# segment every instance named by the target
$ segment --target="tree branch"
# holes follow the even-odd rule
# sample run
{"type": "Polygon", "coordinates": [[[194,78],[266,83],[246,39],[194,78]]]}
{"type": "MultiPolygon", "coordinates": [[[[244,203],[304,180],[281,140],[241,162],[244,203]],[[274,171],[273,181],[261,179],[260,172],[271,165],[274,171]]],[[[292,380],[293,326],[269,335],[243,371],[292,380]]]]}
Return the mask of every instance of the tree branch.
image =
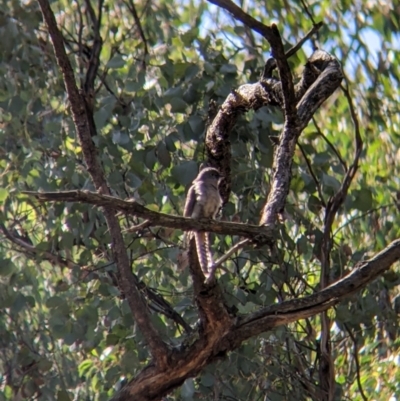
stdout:
{"type": "MultiPolygon", "coordinates": [[[[23,193],[34,197],[40,201],[61,202],[80,202],[108,208],[148,220],[143,223],[143,227],[140,224],[138,228],[153,226],[160,226],[174,228],[178,228],[187,231],[193,230],[213,232],[218,234],[233,235],[237,235],[251,238],[258,243],[273,242],[274,236],[272,231],[266,227],[236,223],[205,219],[193,219],[180,216],[175,216],[157,212],[150,210],[133,200],[126,201],[119,198],[88,191],[72,190],[74,191],[52,192],[36,192],[24,191],[23,193]]],[[[133,226],[134,231],[138,226],[133,226]]]]}
{"type": "MultiPolygon", "coordinates": [[[[288,301],[267,307],[244,318],[238,323],[238,327],[243,327],[246,331],[255,327],[260,323],[262,325],[256,329],[261,331],[263,325],[267,324],[268,320],[276,318],[285,319],[290,318],[285,324],[314,315],[316,309],[320,309],[325,310],[329,307],[336,304],[342,299],[360,290],[379,276],[385,271],[394,263],[400,259],[400,239],[397,239],[383,250],[368,261],[359,262],[348,275],[342,278],[320,291],[307,297],[288,301]],[[292,314],[299,315],[295,320],[291,319],[292,314]]],[[[255,332],[252,336],[259,334],[255,332]]]]}
{"type": "Polygon", "coordinates": [[[274,58],[267,61],[269,73],[278,66],[281,81],[277,81],[270,76],[266,77],[262,73],[262,82],[263,90],[257,89],[257,84],[251,85],[243,85],[228,96],[214,120],[207,130],[205,143],[208,162],[211,166],[216,167],[222,174],[224,178],[220,185],[220,190],[224,205],[228,201],[231,188],[231,177],[230,170],[231,158],[230,143],[228,139],[231,130],[235,124],[238,116],[241,112],[251,109],[256,109],[264,105],[272,105],[279,104],[289,116],[290,124],[294,123],[297,116],[295,110],[295,99],[299,99],[318,76],[306,70],[301,82],[294,88],[291,74],[287,59],[298,51],[302,44],[313,34],[320,29],[323,23],[317,23],[313,27],[300,42],[293,47],[285,54],[279,32],[276,26],[269,27],[256,20],[245,12],[230,0],[208,0],[212,3],[225,9],[246,26],[261,34],[270,43],[274,58]]]}
{"type": "MultiPolygon", "coordinates": [[[[275,152],[274,163],[274,175],[272,181],[271,189],[266,203],[264,207],[260,223],[272,227],[274,226],[277,214],[283,211],[290,184],[291,174],[291,167],[295,149],[296,142],[302,131],[306,126],[315,112],[321,105],[339,86],[343,76],[341,68],[337,60],[332,56],[325,52],[318,50],[308,59],[309,69],[314,70],[314,74],[319,74],[316,80],[308,89],[297,105],[297,111],[298,119],[294,125],[286,118],[282,134],[281,133],[280,142],[275,152]]],[[[298,86],[299,93],[304,90],[306,84],[310,79],[309,75],[305,73],[303,76],[303,81],[298,86]]]]}
{"type": "Polygon", "coordinates": [[[230,0],[208,0],[209,2],[214,4],[224,9],[232,14],[234,18],[261,35],[270,43],[272,48],[272,43],[276,44],[277,39],[271,27],[264,24],[255,19],[245,12],[238,6],[230,0]]]}
{"type": "MultiPolygon", "coordinates": [[[[359,128],[358,118],[349,93],[347,89],[342,86],[350,107],[350,111],[355,129],[355,154],[353,163],[347,171],[341,186],[337,192],[328,200],[325,211],[324,228],[321,247],[321,263],[320,288],[324,288],[329,284],[330,274],[330,257],[332,246],[332,226],[339,208],[343,205],[352,181],[358,169],[358,165],[363,146],[359,128]]],[[[322,401],[329,401],[332,399],[334,390],[334,368],[331,355],[330,338],[330,318],[326,312],[321,315],[321,333],[320,350],[321,356],[319,373],[320,377],[321,397],[322,401]]]]}
{"type": "MultiPolygon", "coordinates": [[[[67,92],[73,119],[88,171],[97,190],[102,194],[110,194],[103,172],[97,157],[97,151],[92,140],[90,122],[93,117],[85,105],[85,101],[78,91],[73,70],[65,50],[62,36],[59,30],[48,0],[38,0],[41,10],[52,40],[57,61],[62,73],[67,92]]],[[[119,286],[126,297],[133,315],[148,344],[156,365],[166,369],[168,365],[168,349],[151,322],[150,316],[137,287],[130,266],[118,221],[113,208],[105,206],[104,213],[109,231],[113,241],[111,245],[114,257],[120,275],[119,286]]]]}
{"type": "Polygon", "coordinates": [[[73,268],[79,266],[72,261],[62,257],[49,251],[39,250],[33,245],[25,240],[14,235],[8,230],[4,224],[0,223],[0,230],[3,234],[9,241],[17,246],[21,253],[27,254],[35,257],[39,257],[44,259],[50,262],[50,263],[69,268],[73,268]]]}
{"type": "Polygon", "coordinates": [[[131,13],[134,19],[136,25],[138,29],[139,34],[144,46],[144,56],[142,62],[142,68],[146,70],[146,57],[149,53],[147,42],[141,22],[135,6],[132,0],[128,0],[127,6],[131,13]]]}
{"type": "Polygon", "coordinates": [[[295,299],[272,305],[252,314],[247,317],[239,318],[235,324],[226,330],[227,326],[214,326],[214,331],[209,333],[207,337],[202,336],[191,344],[173,352],[170,360],[176,362],[176,368],[170,370],[168,375],[153,366],[149,366],[145,369],[112,398],[112,401],[125,401],[129,400],[148,401],[155,401],[183,383],[186,378],[195,376],[201,369],[227,353],[237,348],[247,339],[277,327],[321,313],[350,295],[364,287],[378,277],[394,263],[400,259],[400,239],[396,239],[386,248],[368,261],[363,262],[356,266],[350,274],[320,291],[305,298],[295,299]]]}

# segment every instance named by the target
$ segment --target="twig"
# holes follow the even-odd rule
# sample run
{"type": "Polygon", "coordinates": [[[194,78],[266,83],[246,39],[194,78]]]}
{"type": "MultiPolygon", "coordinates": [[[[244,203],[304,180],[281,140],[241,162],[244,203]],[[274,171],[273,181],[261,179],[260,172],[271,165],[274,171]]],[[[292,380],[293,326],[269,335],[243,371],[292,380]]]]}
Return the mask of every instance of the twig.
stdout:
{"type": "Polygon", "coordinates": [[[93,96],[95,79],[96,77],[100,62],[100,54],[102,47],[102,39],[100,33],[103,0],[99,0],[98,9],[99,16],[96,17],[94,10],[91,4],[90,0],[85,0],[86,6],[91,19],[94,31],[94,39],[90,54],[90,58],[85,81],[84,88],[89,108],[93,111],[93,100],[91,97],[93,96]]]}
{"type": "MultiPolygon", "coordinates": [[[[329,285],[330,271],[330,255],[332,247],[332,226],[337,213],[344,202],[353,179],[358,169],[358,165],[363,145],[359,129],[358,119],[348,90],[342,86],[342,89],[348,101],[350,107],[350,111],[355,129],[355,138],[356,148],[353,163],[347,171],[341,186],[337,192],[329,199],[326,207],[324,225],[321,248],[321,263],[320,286],[324,288],[329,285]]],[[[324,363],[327,360],[331,361],[330,342],[330,319],[327,313],[323,312],[321,316],[321,340],[320,345],[321,355],[321,359],[320,363],[324,363]]],[[[330,400],[334,387],[334,367],[332,363],[325,365],[320,365],[320,380],[323,400],[330,400]]]]}
{"type": "Polygon", "coordinates": [[[358,169],[360,156],[363,148],[363,144],[360,133],[358,118],[353,105],[351,97],[347,89],[342,86],[342,89],[348,101],[355,130],[355,154],[353,162],[346,173],[340,188],[328,201],[325,215],[324,230],[322,244],[322,252],[323,258],[321,273],[321,282],[322,288],[329,284],[329,256],[332,245],[331,242],[331,232],[333,223],[337,212],[345,200],[347,194],[352,181],[358,169]]]}
{"type": "Polygon", "coordinates": [[[323,195],[320,183],[315,175],[310,162],[304,149],[299,142],[298,145],[303,156],[305,160],[308,167],[308,169],[316,185],[318,193],[320,198],[321,203],[325,208],[326,206],[326,204],[323,195]]]}
{"type": "Polygon", "coordinates": [[[129,4],[127,4],[128,8],[131,12],[135,22],[138,28],[139,34],[142,40],[144,47],[144,56],[142,61],[142,65],[143,69],[146,69],[146,56],[149,54],[147,42],[142,26],[141,22],[139,17],[135,6],[132,0],[129,0],[129,4]]]}
{"type": "Polygon", "coordinates": [[[208,277],[206,281],[207,285],[214,281],[215,274],[215,270],[223,263],[235,252],[242,248],[251,241],[248,239],[244,239],[233,246],[221,257],[216,261],[215,261],[209,269],[210,269],[208,277]]]}
{"type": "Polygon", "coordinates": [[[386,208],[395,206],[394,202],[393,204],[388,204],[384,205],[371,209],[366,212],[361,214],[362,215],[355,216],[350,219],[349,219],[335,230],[332,236],[335,237],[341,230],[347,226],[352,224],[355,221],[363,218],[369,215],[370,214],[375,212],[386,208]]]}
{"type": "Polygon", "coordinates": [[[347,172],[348,168],[346,163],[344,159],[343,159],[338,151],[333,145],[332,143],[326,136],[319,127],[315,118],[314,116],[312,119],[318,133],[324,140],[332,150],[335,154],[339,160],[343,167],[345,172],[347,172]]]}
{"type": "Polygon", "coordinates": [[[313,24],[315,24],[312,14],[309,10],[307,5],[306,4],[304,0],[301,0],[301,2],[303,6],[304,10],[306,13],[308,17],[309,17],[313,24]]]}
{"type": "Polygon", "coordinates": [[[349,327],[346,323],[344,323],[344,327],[345,327],[350,337],[353,342],[353,356],[355,361],[356,367],[356,374],[358,387],[361,395],[364,401],[368,401],[368,399],[365,395],[362,386],[361,382],[360,365],[358,355],[358,348],[357,341],[354,335],[349,327]]]}
{"type": "MultiPolygon", "coordinates": [[[[294,55],[302,46],[306,41],[323,26],[323,22],[318,22],[320,23],[315,24],[309,32],[295,45],[285,53],[286,58],[288,58],[294,55]]],[[[272,58],[269,58],[265,64],[264,69],[264,70],[261,76],[261,80],[263,80],[272,77],[272,73],[275,68],[276,68],[277,64],[276,65],[276,60],[272,58]]]]}
{"type": "Polygon", "coordinates": [[[78,265],[72,261],[64,258],[58,255],[56,255],[48,251],[38,250],[35,246],[21,238],[19,238],[14,235],[6,228],[4,224],[0,223],[0,229],[4,236],[11,242],[16,245],[21,249],[21,253],[29,254],[35,256],[35,257],[39,256],[49,261],[50,263],[62,266],[71,269],[77,267],[78,265]]]}
{"type": "Polygon", "coordinates": [[[311,30],[306,33],[306,34],[299,42],[286,52],[286,57],[288,58],[294,55],[303,45],[312,35],[319,31],[319,29],[323,26],[323,22],[314,23],[314,21],[311,22],[313,22],[313,26],[311,30]]]}
{"type": "Polygon", "coordinates": [[[150,220],[146,220],[141,223],[134,226],[132,226],[124,230],[123,232],[127,232],[131,233],[136,232],[142,230],[151,226],[151,222],[150,220]]]}

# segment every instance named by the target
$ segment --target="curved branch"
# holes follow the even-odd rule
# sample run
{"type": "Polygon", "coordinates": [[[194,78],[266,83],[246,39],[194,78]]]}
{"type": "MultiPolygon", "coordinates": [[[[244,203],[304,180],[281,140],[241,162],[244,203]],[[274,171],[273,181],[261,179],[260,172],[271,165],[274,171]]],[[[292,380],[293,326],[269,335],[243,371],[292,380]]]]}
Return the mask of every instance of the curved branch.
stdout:
{"type": "MultiPolygon", "coordinates": [[[[261,82],[242,85],[231,93],[224,102],[207,130],[205,142],[208,163],[219,170],[225,178],[219,186],[224,203],[228,201],[231,188],[231,176],[230,172],[231,158],[229,135],[236,123],[238,117],[242,112],[252,109],[256,110],[263,106],[276,105],[284,107],[282,85],[280,81],[272,77],[263,78],[261,82]]],[[[299,83],[295,86],[295,99],[300,101],[297,106],[297,112],[299,120],[296,126],[293,121],[289,122],[286,128],[295,128],[294,136],[298,137],[311,118],[313,114],[318,108],[333,92],[339,86],[342,75],[340,65],[334,57],[323,51],[317,49],[308,60],[299,83]]],[[[275,64],[275,59],[270,59],[269,65],[272,69],[275,64]]]]}
{"type": "MultiPolygon", "coordinates": [[[[280,142],[275,152],[274,163],[274,175],[272,181],[271,189],[261,217],[260,223],[273,227],[275,224],[277,214],[283,211],[290,184],[292,160],[294,155],[296,142],[302,131],[305,128],[315,112],[328,97],[338,88],[343,77],[343,74],[339,63],[334,57],[323,51],[317,50],[310,58],[308,62],[310,70],[317,70],[318,77],[315,81],[307,90],[297,105],[297,113],[298,119],[294,122],[288,119],[285,120],[283,131],[280,138],[280,142]]],[[[303,82],[300,83],[301,91],[304,90],[307,81],[310,77],[305,73],[303,76],[303,82]]]]}
{"type": "Polygon", "coordinates": [[[297,105],[297,112],[301,126],[300,125],[301,130],[305,128],[315,113],[325,100],[328,99],[339,86],[343,78],[343,73],[340,65],[337,59],[331,55],[321,50],[317,50],[312,54],[307,63],[318,70],[318,77],[308,89],[297,105]]]}

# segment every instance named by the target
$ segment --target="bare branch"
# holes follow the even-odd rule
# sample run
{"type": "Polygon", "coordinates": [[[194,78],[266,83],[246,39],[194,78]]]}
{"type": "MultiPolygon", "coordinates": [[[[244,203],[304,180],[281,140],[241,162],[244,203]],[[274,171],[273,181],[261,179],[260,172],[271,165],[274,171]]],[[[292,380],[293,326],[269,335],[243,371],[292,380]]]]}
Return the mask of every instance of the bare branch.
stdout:
{"type": "MultiPolygon", "coordinates": [[[[358,165],[363,146],[359,128],[358,118],[349,93],[347,89],[342,86],[342,89],[348,101],[350,107],[350,111],[355,129],[355,145],[356,149],[353,163],[346,172],[344,179],[340,188],[328,201],[325,213],[324,229],[321,248],[321,267],[320,282],[321,288],[325,288],[329,284],[330,272],[330,255],[332,247],[332,226],[337,213],[339,209],[343,204],[345,200],[352,181],[358,169],[358,165]]],[[[325,311],[321,317],[321,335],[320,348],[321,352],[320,371],[321,401],[332,401],[334,388],[334,369],[330,349],[330,318],[325,311]]]]}
{"type": "Polygon", "coordinates": [[[361,373],[359,357],[358,349],[357,340],[350,327],[345,323],[344,322],[344,327],[345,327],[353,343],[353,356],[355,361],[356,367],[356,373],[358,389],[359,389],[361,396],[364,401],[368,401],[368,399],[365,394],[362,386],[361,379],[361,373]]]}
{"type": "Polygon", "coordinates": [[[211,266],[209,276],[206,281],[206,283],[210,283],[214,281],[214,278],[215,270],[223,263],[235,252],[236,252],[250,242],[248,238],[237,243],[233,246],[221,257],[211,266]]]}
{"type": "Polygon", "coordinates": [[[277,66],[278,68],[283,98],[283,108],[286,119],[289,119],[289,124],[295,124],[297,116],[296,113],[295,91],[291,72],[286,59],[296,53],[305,41],[321,28],[323,22],[315,23],[313,21],[314,26],[299,43],[294,46],[285,54],[282,41],[277,26],[274,24],[268,26],[256,20],[231,1],[229,0],[208,0],[212,3],[226,10],[232,14],[234,18],[241,22],[248,27],[262,35],[269,43],[271,47],[271,52],[274,59],[270,66],[270,71],[277,66]]]}
{"type": "Polygon", "coordinates": [[[343,167],[343,168],[346,173],[348,169],[347,164],[343,158],[341,156],[339,152],[333,145],[331,142],[322,131],[318,125],[316,120],[313,116],[313,122],[316,129],[318,133],[324,140],[331,149],[335,154],[343,167]]]}
{"type": "Polygon", "coordinates": [[[309,171],[315,183],[317,190],[321,203],[322,206],[326,207],[326,204],[323,195],[320,183],[317,178],[314,172],[310,161],[303,147],[299,142],[298,146],[306,162],[309,171]]]}
{"type": "MultiPolygon", "coordinates": [[[[264,208],[260,223],[273,227],[275,224],[277,214],[283,211],[290,183],[292,161],[294,154],[296,142],[302,131],[306,126],[315,112],[320,106],[339,86],[343,76],[341,68],[337,60],[332,56],[325,52],[318,50],[310,57],[309,62],[312,69],[318,69],[319,76],[316,80],[308,89],[297,105],[298,120],[296,124],[292,124],[286,118],[279,145],[275,151],[274,166],[274,174],[270,192],[264,208]],[[318,60],[317,65],[314,64],[318,60]]],[[[309,77],[305,75],[303,79],[308,81],[309,77]]],[[[304,84],[300,83],[302,89],[298,91],[304,90],[304,84]]]]}
{"type": "Polygon", "coordinates": [[[99,9],[99,14],[98,19],[96,16],[90,0],[85,0],[86,6],[88,10],[91,20],[93,26],[94,34],[94,38],[93,45],[90,50],[90,58],[85,81],[84,88],[87,105],[93,113],[94,91],[94,86],[95,80],[99,66],[100,62],[100,54],[102,47],[102,39],[100,33],[101,20],[103,1],[105,0],[100,0],[98,5],[99,9]]]}
{"type": "MultiPolygon", "coordinates": [[[[62,36],[57,26],[54,14],[51,9],[48,0],[38,0],[41,10],[52,40],[57,61],[62,73],[67,92],[73,119],[88,171],[97,190],[103,194],[110,194],[104,174],[97,157],[97,151],[91,137],[91,133],[93,116],[88,109],[78,90],[71,64],[66,53],[62,36]]],[[[146,307],[141,297],[133,276],[124,244],[119,224],[113,208],[105,206],[104,213],[111,236],[113,240],[112,247],[113,255],[120,274],[119,284],[128,301],[132,313],[140,329],[148,342],[155,364],[164,367],[168,365],[168,349],[153,325],[146,307]]]]}
{"type": "Polygon", "coordinates": [[[327,206],[325,214],[324,229],[322,244],[322,258],[321,281],[322,288],[329,284],[329,280],[330,268],[329,257],[332,245],[331,237],[332,225],[339,209],[344,202],[353,179],[358,169],[359,161],[363,147],[363,143],[361,138],[359,124],[357,115],[353,105],[351,97],[347,89],[342,86],[342,89],[348,101],[353,122],[355,130],[355,154],[353,162],[347,171],[341,186],[337,192],[328,200],[327,206]]]}
{"type": "Polygon", "coordinates": [[[306,34],[299,42],[286,52],[286,57],[288,58],[295,54],[309,38],[319,31],[319,29],[323,26],[323,22],[321,22],[315,23],[312,19],[313,25],[313,26],[311,30],[306,33],[306,34]]]}
{"type": "Polygon", "coordinates": [[[264,24],[258,21],[245,12],[239,7],[230,0],[209,0],[209,2],[214,4],[224,9],[232,14],[234,18],[261,35],[272,45],[272,43],[276,44],[276,37],[271,27],[264,24]]]}
{"type": "MultiPolygon", "coordinates": [[[[217,168],[225,178],[220,185],[220,190],[224,204],[228,201],[231,188],[231,155],[229,135],[236,122],[238,117],[242,112],[252,109],[256,110],[263,106],[274,105],[283,105],[281,82],[273,78],[269,78],[258,83],[242,85],[231,93],[226,99],[208,128],[205,141],[207,158],[209,165],[217,168]]],[[[295,98],[301,101],[298,110],[300,121],[295,131],[302,131],[323,101],[327,99],[340,84],[341,76],[341,67],[335,58],[327,53],[319,50],[309,58],[300,81],[295,87],[295,98]],[[331,66],[328,72],[324,71],[331,66]]]]}
{"type": "MultiPolygon", "coordinates": [[[[69,202],[80,202],[95,205],[99,207],[106,207],[110,209],[143,218],[148,222],[142,222],[143,226],[139,225],[140,228],[152,226],[160,226],[174,228],[178,228],[187,231],[193,230],[213,232],[220,234],[233,235],[238,235],[251,238],[257,242],[273,242],[273,232],[267,228],[259,226],[205,219],[194,219],[160,213],[150,210],[133,200],[127,201],[111,196],[88,191],[78,191],[48,192],[22,192],[25,194],[36,197],[40,201],[45,201],[58,202],[62,201],[69,202]]],[[[139,226],[135,226],[131,229],[136,230],[139,226]]]]}
{"type": "Polygon", "coordinates": [[[319,74],[315,81],[308,89],[297,105],[297,111],[300,123],[301,123],[301,129],[304,129],[315,113],[325,100],[328,99],[339,86],[343,78],[343,73],[340,65],[336,58],[329,54],[321,50],[316,50],[308,60],[308,64],[313,65],[313,69],[317,69],[319,74]]]}

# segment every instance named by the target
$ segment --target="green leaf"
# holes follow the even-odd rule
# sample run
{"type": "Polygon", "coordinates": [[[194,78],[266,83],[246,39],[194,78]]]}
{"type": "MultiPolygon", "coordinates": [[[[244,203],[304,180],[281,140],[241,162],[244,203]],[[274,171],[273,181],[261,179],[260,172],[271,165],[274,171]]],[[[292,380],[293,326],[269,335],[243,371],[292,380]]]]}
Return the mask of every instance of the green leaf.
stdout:
{"type": "Polygon", "coordinates": [[[68,392],[64,390],[59,390],[57,393],[57,401],[70,401],[73,399],[70,396],[69,392],[68,392]]]}
{"type": "Polygon", "coordinates": [[[53,364],[54,363],[50,360],[45,358],[41,358],[38,363],[37,365],[38,369],[42,372],[47,372],[52,368],[53,364]]]}
{"type": "Polygon", "coordinates": [[[188,121],[193,132],[196,136],[197,137],[198,137],[204,132],[205,126],[205,122],[200,116],[196,115],[195,116],[191,116],[188,121]]]}
{"type": "Polygon", "coordinates": [[[116,131],[115,133],[114,131],[112,136],[114,144],[124,145],[130,142],[130,139],[128,135],[127,134],[120,131],[116,131]]]}
{"type": "Polygon", "coordinates": [[[198,172],[198,167],[197,163],[193,161],[188,161],[190,162],[185,162],[179,165],[172,168],[171,173],[172,177],[180,184],[184,186],[185,186],[192,182],[195,177],[197,176],[198,172]]]}
{"type": "Polygon", "coordinates": [[[0,202],[4,202],[7,198],[9,194],[8,190],[4,188],[1,188],[0,186],[0,202]]]}
{"type": "Polygon", "coordinates": [[[156,150],[157,157],[160,162],[162,166],[167,167],[171,164],[171,156],[167,149],[166,144],[163,142],[165,141],[162,141],[158,143],[156,150]]]}
{"type": "Polygon", "coordinates": [[[225,64],[220,68],[220,72],[223,74],[235,74],[237,73],[237,69],[236,65],[230,64],[225,64]]]}
{"type": "Polygon", "coordinates": [[[372,193],[368,188],[364,188],[360,190],[358,190],[353,192],[354,199],[352,203],[353,207],[362,212],[365,212],[373,208],[373,200],[372,193]]]}
{"type": "Polygon", "coordinates": [[[201,384],[206,387],[211,387],[214,385],[215,381],[215,379],[213,375],[209,373],[205,373],[205,374],[201,376],[201,384]]]}
{"type": "Polygon", "coordinates": [[[121,55],[117,55],[115,56],[107,62],[106,66],[107,68],[116,69],[123,67],[126,63],[122,56],[121,55]]]}
{"type": "Polygon", "coordinates": [[[186,112],[187,104],[182,98],[174,97],[169,102],[171,105],[171,112],[176,113],[182,113],[186,112]]]}
{"type": "Polygon", "coordinates": [[[157,162],[157,158],[155,153],[155,149],[153,148],[154,149],[149,149],[146,153],[145,160],[145,164],[151,171],[154,167],[156,162],[157,162]]]}
{"type": "Polygon", "coordinates": [[[174,87],[167,90],[164,94],[164,96],[163,96],[166,101],[167,102],[174,98],[178,98],[182,96],[183,92],[183,88],[179,86],[180,87],[174,87]]]}
{"type": "Polygon", "coordinates": [[[58,296],[51,296],[46,302],[46,306],[49,308],[55,308],[60,306],[64,304],[65,302],[66,301],[62,298],[58,296]]]}
{"type": "Polygon", "coordinates": [[[16,296],[13,303],[12,308],[13,313],[17,314],[23,310],[25,308],[26,304],[26,299],[24,295],[20,293],[16,295],[16,296]]]}
{"type": "Polygon", "coordinates": [[[12,260],[4,259],[0,259],[0,276],[6,277],[7,276],[11,275],[16,269],[15,270],[15,265],[10,261],[12,260]]]}
{"type": "Polygon", "coordinates": [[[338,191],[340,187],[341,184],[340,183],[335,177],[327,175],[328,174],[323,173],[322,176],[322,181],[324,184],[326,186],[333,189],[334,191],[338,191]]]}
{"type": "Polygon", "coordinates": [[[181,38],[183,42],[186,47],[190,46],[195,39],[197,39],[199,33],[199,29],[196,27],[193,28],[188,30],[188,31],[181,35],[181,38]]]}
{"type": "Polygon", "coordinates": [[[189,401],[193,399],[193,397],[195,390],[193,379],[189,378],[188,380],[187,378],[181,388],[181,396],[183,400],[189,401]]]}

